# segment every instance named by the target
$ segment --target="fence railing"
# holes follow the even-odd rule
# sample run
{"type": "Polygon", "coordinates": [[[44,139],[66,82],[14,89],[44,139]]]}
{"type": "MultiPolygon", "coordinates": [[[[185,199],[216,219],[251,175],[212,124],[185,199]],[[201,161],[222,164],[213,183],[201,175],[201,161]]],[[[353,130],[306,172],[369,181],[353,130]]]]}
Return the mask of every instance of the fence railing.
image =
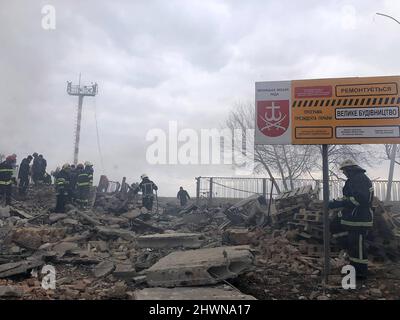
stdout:
{"type": "MultiPolygon", "coordinates": [[[[272,184],[271,179],[267,178],[252,178],[230,177],[198,177],[196,180],[196,195],[198,199],[203,198],[211,199],[214,198],[232,198],[243,199],[255,194],[263,195],[268,198],[271,192],[272,184]]],[[[297,179],[293,181],[293,187],[297,188],[308,185],[312,185],[314,189],[317,188],[320,192],[320,199],[322,199],[323,187],[322,180],[304,179],[297,179]]],[[[330,180],[329,184],[330,198],[337,198],[342,196],[342,189],[346,180],[330,180]]],[[[386,193],[388,181],[382,180],[374,180],[372,183],[374,188],[375,196],[382,200],[386,199],[386,193]]],[[[391,201],[400,201],[400,181],[393,181],[391,193],[391,201]]],[[[283,179],[275,179],[281,191],[285,191],[283,179]]],[[[276,188],[273,188],[272,195],[274,198],[278,193],[276,188]]]]}

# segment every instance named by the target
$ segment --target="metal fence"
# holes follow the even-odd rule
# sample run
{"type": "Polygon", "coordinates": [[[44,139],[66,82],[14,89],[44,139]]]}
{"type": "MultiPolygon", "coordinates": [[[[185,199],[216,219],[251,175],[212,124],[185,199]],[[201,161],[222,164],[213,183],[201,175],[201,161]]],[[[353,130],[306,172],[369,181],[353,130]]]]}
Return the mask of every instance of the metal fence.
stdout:
{"type": "MultiPolygon", "coordinates": [[[[263,195],[267,197],[270,195],[272,184],[271,180],[268,178],[250,178],[228,177],[198,177],[196,180],[196,192],[197,198],[206,198],[210,199],[215,198],[232,198],[239,199],[246,198],[255,194],[263,195]]],[[[297,179],[293,181],[294,188],[297,188],[308,185],[312,185],[314,189],[318,188],[320,195],[320,199],[322,199],[323,186],[322,185],[322,180],[304,179],[297,179]]],[[[337,198],[342,196],[342,189],[346,180],[330,180],[329,184],[330,198],[337,198]]],[[[375,193],[378,198],[382,200],[386,199],[387,181],[381,180],[375,180],[377,181],[372,181],[375,193]]],[[[394,181],[392,185],[391,198],[392,201],[400,201],[400,181],[394,181]]],[[[275,179],[281,191],[285,191],[283,180],[281,179],[275,179]]],[[[273,190],[272,194],[274,198],[278,193],[275,187],[273,190]]]]}

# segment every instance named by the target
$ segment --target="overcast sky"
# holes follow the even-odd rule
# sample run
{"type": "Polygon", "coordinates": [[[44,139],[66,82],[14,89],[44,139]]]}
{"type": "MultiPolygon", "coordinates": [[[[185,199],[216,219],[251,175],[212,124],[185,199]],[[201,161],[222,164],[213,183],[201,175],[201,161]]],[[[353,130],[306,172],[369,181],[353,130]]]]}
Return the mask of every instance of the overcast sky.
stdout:
{"type": "MultiPolygon", "coordinates": [[[[219,175],[230,175],[229,166],[151,166],[146,161],[146,148],[151,144],[144,139],[151,128],[167,129],[169,121],[178,121],[179,128],[219,128],[235,103],[254,101],[254,81],[357,76],[400,75],[400,25],[374,14],[379,11],[400,18],[400,0],[361,0],[349,1],[327,0],[231,1],[185,0],[151,1],[59,0],[55,1],[17,0],[1,0],[0,5],[0,108],[1,112],[0,141],[0,153],[17,153],[19,160],[35,151],[43,154],[48,161],[49,171],[65,162],[72,162],[77,99],[66,94],[66,81],[71,80],[76,84],[81,71],[83,83],[98,82],[99,92],[97,98],[85,98],[81,133],[80,160],[94,162],[97,175],[104,172],[112,180],[118,180],[127,175],[129,182],[137,181],[144,171],[160,185],[160,195],[175,195],[180,184],[194,192],[194,176],[219,175]],[[56,30],[42,29],[42,7],[48,3],[56,8],[56,30]],[[97,115],[104,170],[102,169],[96,138],[95,107],[97,115]]],[[[387,173],[379,167],[371,176],[385,178],[387,173]]]]}

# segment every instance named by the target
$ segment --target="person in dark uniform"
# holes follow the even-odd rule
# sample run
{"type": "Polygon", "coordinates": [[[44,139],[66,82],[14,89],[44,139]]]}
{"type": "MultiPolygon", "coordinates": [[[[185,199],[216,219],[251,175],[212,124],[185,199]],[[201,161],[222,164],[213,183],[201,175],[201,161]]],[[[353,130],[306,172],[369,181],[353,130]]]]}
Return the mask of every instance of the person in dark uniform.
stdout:
{"type": "Polygon", "coordinates": [[[93,165],[91,162],[87,161],[84,163],[85,167],[85,172],[88,174],[90,182],[90,186],[94,185],[93,184],[93,176],[94,172],[93,165]]]}
{"type": "Polygon", "coordinates": [[[141,177],[142,180],[138,187],[133,191],[136,195],[141,189],[142,193],[142,199],[143,205],[147,210],[151,211],[153,206],[154,199],[154,195],[153,190],[158,190],[158,188],[154,182],[150,180],[146,174],[142,174],[141,177]]]}
{"type": "Polygon", "coordinates": [[[18,175],[19,183],[19,194],[22,195],[26,195],[26,191],[29,185],[30,166],[30,162],[31,162],[33,158],[30,154],[28,157],[23,159],[21,162],[19,169],[18,175]]]}
{"type": "Polygon", "coordinates": [[[35,185],[36,185],[39,183],[40,177],[40,161],[38,153],[34,152],[36,153],[33,153],[33,162],[31,170],[32,171],[31,173],[32,179],[35,185]]]}
{"type": "Polygon", "coordinates": [[[348,234],[347,243],[346,247],[350,262],[355,267],[357,279],[366,279],[368,272],[368,257],[365,243],[367,232],[373,227],[373,215],[372,204],[374,193],[371,181],[365,174],[366,171],[351,160],[347,160],[342,163],[340,167],[347,179],[343,189],[343,199],[335,200],[329,202],[329,209],[342,208],[339,215],[341,225],[348,234]]]}
{"type": "Polygon", "coordinates": [[[177,197],[180,201],[180,205],[183,207],[186,206],[188,199],[190,199],[190,197],[187,191],[182,188],[184,187],[180,187],[180,189],[177,195],[177,197]]]}
{"type": "Polygon", "coordinates": [[[45,175],[46,174],[47,162],[44,158],[42,154],[41,153],[38,157],[39,161],[38,170],[39,170],[38,174],[39,178],[38,182],[41,183],[45,182],[44,181],[45,175]]]}
{"type": "Polygon", "coordinates": [[[81,208],[86,209],[88,205],[90,192],[91,181],[90,179],[91,171],[86,168],[88,167],[85,168],[83,164],[78,164],[77,167],[77,181],[76,185],[77,193],[77,199],[78,204],[81,208]]]}
{"type": "Polygon", "coordinates": [[[64,164],[62,168],[56,175],[56,182],[55,180],[56,188],[56,205],[55,212],[58,213],[64,213],[65,211],[65,206],[68,199],[70,188],[69,189],[70,177],[70,165],[68,164],[64,164]]]}
{"type": "Polygon", "coordinates": [[[78,170],[77,168],[73,163],[70,167],[69,172],[70,180],[68,188],[69,189],[68,194],[68,202],[74,203],[77,198],[77,189],[76,187],[78,175],[78,170]]]}
{"type": "Polygon", "coordinates": [[[0,200],[2,200],[4,196],[5,198],[5,205],[7,206],[11,204],[11,196],[13,179],[14,167],[13,169],[14,164],[16,161],[16,156],[14,155],[10,155],[12,156],[8,156],[4,162],[0,163],[0,200]]]}

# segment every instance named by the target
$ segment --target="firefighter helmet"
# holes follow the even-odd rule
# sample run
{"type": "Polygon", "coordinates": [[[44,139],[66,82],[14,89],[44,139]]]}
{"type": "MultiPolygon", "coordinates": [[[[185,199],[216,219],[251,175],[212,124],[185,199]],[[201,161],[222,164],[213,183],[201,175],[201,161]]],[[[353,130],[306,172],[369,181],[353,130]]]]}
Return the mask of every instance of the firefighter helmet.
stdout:
{"type": "Polygon", "coordinates": [[[350,167],[358,167],[358,166],[353,160],[349,159],[344,161],[343,161],[340,166],[340,170],[343,170],[350,167]]]}
{"type": "Polygon", "coordinates": [[[142,174],[141,177],[141,179],[148,178],[148,175],[146,174],[142,174]]]}
{"type": "Polygon", "coordinates": [[[90,162],[89,161],[85,161],[84,165],[87,166],[92,166],[94,165],[90,162]]]}
{"type": "Polygon", "coordinates": [[[69,169],[70,168],[70,164],[66,163],[62,166],[62,169],[69,169]]]}
{"type": "Polygon", "coordinates": [[[6,159],[7,162],[15,162],[16,160],[16,155],[14,154],[7,156],[6,159]]]}

